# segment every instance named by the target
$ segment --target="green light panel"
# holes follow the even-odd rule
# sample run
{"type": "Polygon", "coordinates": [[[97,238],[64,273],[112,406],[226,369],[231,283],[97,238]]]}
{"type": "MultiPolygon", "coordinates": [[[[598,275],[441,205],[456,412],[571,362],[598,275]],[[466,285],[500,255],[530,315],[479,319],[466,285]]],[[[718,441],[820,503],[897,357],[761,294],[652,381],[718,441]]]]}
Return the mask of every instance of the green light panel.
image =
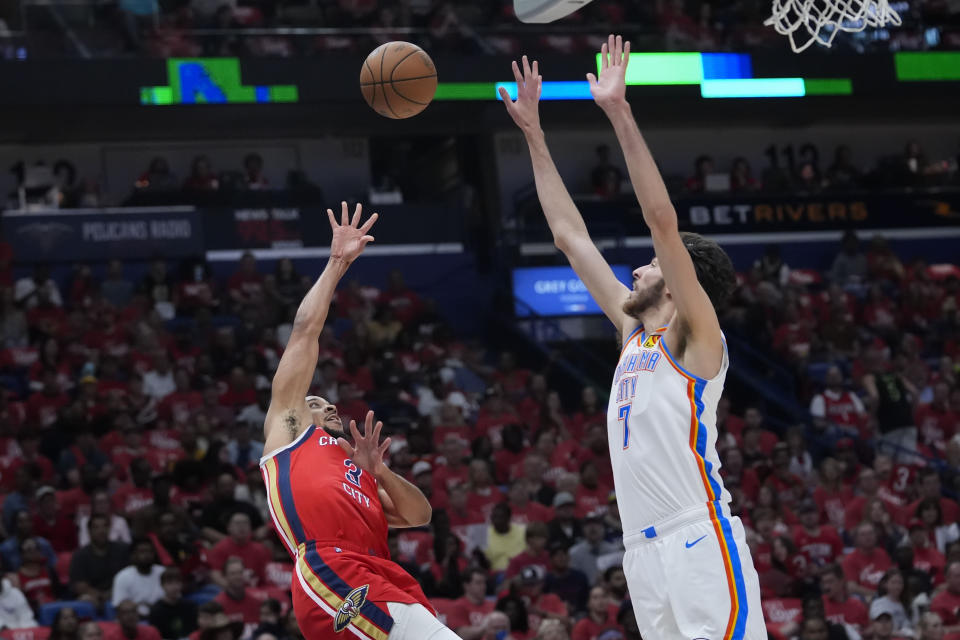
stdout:
{"type": "Polygon", "coordinates": [[[298,89],[295,85],[245,86],[241,80],[241,66],[238,58],[175,58],[167,60],[168,86],[142,87],[140,93],[141,103],[151,105],[192,104],[283,103],[298,102],[298,89]]]}
{"type": "Polygon", "coordinates": [[[852,95],[853,91],[851,79],[837,78],[813,79],[804,79],[806,95],[852,95]]]}
{"type": "MultiPolygon", "coordinates": [[[[700,84],[703,78],[702,56],[699,52],[652,52],[648,53],[631,53],[627,69],[626,80],[626,85],[693,85],[700,84]]],[[[599,73],[601,62],[601,54],[597,53],[596,58],[597,69],[599,73]]]]}
{"type": "Polygon", "coordinates": [[[900,81],[955,81],[960,80],[960,52],[903,52],[894,54],[894,58],[897,78],[900,81]]]}

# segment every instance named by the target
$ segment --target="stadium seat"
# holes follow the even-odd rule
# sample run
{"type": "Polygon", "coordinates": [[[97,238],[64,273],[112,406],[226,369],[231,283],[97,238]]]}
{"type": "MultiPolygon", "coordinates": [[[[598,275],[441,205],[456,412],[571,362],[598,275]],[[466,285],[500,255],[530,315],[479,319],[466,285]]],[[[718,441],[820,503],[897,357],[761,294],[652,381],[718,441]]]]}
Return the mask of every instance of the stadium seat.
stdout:
{"type": "Polygon", "coordinates": [[[58,611],[63,608],[72,608],[80,619],[92,619],[96,616],[96,611],[94,607],[90,602],[77,600],[78,601],[59,601],[46,604],[41,606],[38,611],[37,619],[39,624],[43,626],[49,626],[53,621],[58,611]]]}
{"type": "Polygon", "coordinates": [[[212,600],[220,593],[221,589],[215,585],[211,584],[204,587],[186,596],[186,599],[197,605],[198,607],[212,600]]]}
{"type": "Polygon", "coordinates": [[[103,608],[103,614],[96,619],[99,621],[111,621],[115,620],[116,616],[115,608],[111,602],[106,602],[103,608]]]}
{"type": "Polygon", "coordinates": [[[29,627],[31,628],[9,629],[0,630],[0,639],[7,640],[46,640],[51,632],[50,627],[29,627]]]}

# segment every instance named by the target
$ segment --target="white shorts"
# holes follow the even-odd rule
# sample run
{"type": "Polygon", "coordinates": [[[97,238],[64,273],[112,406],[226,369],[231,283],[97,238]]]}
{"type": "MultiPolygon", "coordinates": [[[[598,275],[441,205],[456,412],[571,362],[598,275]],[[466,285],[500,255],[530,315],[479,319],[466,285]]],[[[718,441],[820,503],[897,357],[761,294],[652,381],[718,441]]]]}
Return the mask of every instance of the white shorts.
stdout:
{"type": "Polygon", "coordinates": [[[390,615],[393,619],[393,625],[388,636],[388,640],[460,640],[460,637],[442,623],[421,604],[404,604],[391,602],[386,604],[390,615]]]}
{"type": "Polygon", "coordinates": [[[639,629],[644,640],[768,640],[761,604],[759,582],[746,541],[740,518],[722,514],[712,519],[705,506],[683,512],[639,532],[624,536],[625,547],[624,570],[639,629]]]}

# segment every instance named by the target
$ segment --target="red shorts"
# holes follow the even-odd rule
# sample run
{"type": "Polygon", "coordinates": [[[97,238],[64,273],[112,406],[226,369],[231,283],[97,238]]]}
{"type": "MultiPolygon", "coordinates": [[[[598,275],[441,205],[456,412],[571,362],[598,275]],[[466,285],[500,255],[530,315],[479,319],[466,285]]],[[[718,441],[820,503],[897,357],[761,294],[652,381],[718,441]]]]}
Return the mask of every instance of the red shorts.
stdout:
{"type": "Polygon", "coordinates": [[[386,640],[394,624],[385,603],[422,604],[430,611],[434,610],[419,585],[403,568],[389,560],[338,547],[317,546],[317,542],[311,541],[300,545],[292,582],[293,607],[297,621],[306,640],[344,640],[344,630],[364,640],[386,640]]]}

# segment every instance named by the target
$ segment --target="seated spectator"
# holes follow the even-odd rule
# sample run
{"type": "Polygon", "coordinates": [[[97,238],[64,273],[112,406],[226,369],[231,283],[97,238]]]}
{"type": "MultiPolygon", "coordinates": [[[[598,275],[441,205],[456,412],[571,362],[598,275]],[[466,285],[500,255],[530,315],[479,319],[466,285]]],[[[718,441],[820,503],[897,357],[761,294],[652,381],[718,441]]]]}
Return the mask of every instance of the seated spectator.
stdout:
{"type": "Polygon", "coordinates": [[[546,524],[539,522],[526,524],[525,538],[527,546],[523,551],[511,559],[504,574],[504,579],[509,580],[518,575],[524,567],[538,565],[546,571],[550,561],[549,555],[546,550],[548,539],[548,532],[546,524]]]}
{"type": "Polygon", "coordinates": [[[248,251],[242,255],[238,269],[229,279],[227,283],[228,294],[235,305],[239,308],[260,305],[263,301],[264,291],[262,275],[258,273],[255,256],[248,251]]]}
{"type": "Polygon", "coordinates": [[[122,600],[116,607],[116,618],[119,628],[119,632],[113,640],[162,640],[159,631],[154,627],[148,624],[141,624],[138,604],[130,600],[122,600]]]}
{"type": "Polygon", "coordinates": [[[589,585],[596,584],[598,574],[603,572],[607,567],[622,564],[623,550],[621,546],[604,540],[605,532],[602,516],[595,513],[587,516],[583,521],[583,533],[584,539],[569,548],[571,567],[583,573],[589,585]]]}
{"type": "Polygon", "coordinates": [[[79,619],[74,609],[70,607],[63,607],[57,611],[50,626],[50,632],[49,639],[58,640],[79,640],[79,619]]]}
{"type": "Polygon", "coordinates": [[[211,579],[219,586],[225,589],[227,584],[224,572],[224,568],[228,560],[233,557],[237,557],[241,559],[247,572],[246,577],[249,586],[258,586],[265,583],[265,568],[272,558],[270,551],[263,545],[253,540],[251,522],[249,516],[243,512],[236,512],[231,516],[227,526],[228,535],[217,543],[208,553],[209,564],[212,570],[211,579]]]}
{"type": "Polygon", "coordinates": [[[866,419],[866,412],[862,402],[856,394],[844,388],[843,375],[838,366],[830,366],[825,375],[825,388],[822,392],[814,396],[810,404],[810,412],[814,419],[814,427],[830,436],[857,436],[866,419]]]}
{"type": "Polygon", "coordinates": [[[830,279],[841,286],[846,286],[850,284],[859,284],[867,277],[867,262],[866,257],[860,249],[858,236],[854,231],[849,230],[844,233],[841,243],[841,251],[835,258],[830,270],[830,279]]]}
{"type": "Polygon", "coordinates": [[[855,547],[853,551],[843,558],[842,566],[847,583],[847,588],[850,593],[860,595],[866,599],[872,598],[885,572],[892,567],[892,562],[886,552],[877,545],[878,537],[875,526],[867,521],[857,526],[854,539],[855,547]]]}
{"type": "Polygon", "coordinates": [[[871,601],[869,611],[871,619],[875,619],[879,612],[887,612],[892,616],[893,633],[900,636],[913,637],[914,633],[912,622],[907,612],[911,604],[908,600],[904,603],[907,593],[904,589],[905,585],[904,577],[896,567],[886,571],[878,586],[877,597],[871,601]]]}
{"type": "Polygon", "coordinates": [[[281,613],[282,609],[281,603],[277,600],[273,598],[268,598],[262,602],[260,610],[260,618],[258,626],[251,634],[251,638],[271,638],[279,639],[285,636],[284,624],[281,613]]]}
{"type": "Polygon", "coordinates": [[[109,519],[109,526],[108,539],[113,542],[129,544],[132,540],[129,527],[125,518],[113,512],[109,493],[105,490],[96,490],[91,496],[91,500],[89,514],[80,514],[77,518],[77,531],[78,547],[84,547],[90,543],[89,528],[89,521],[92,515],[100,515],[109,519]]]}
{"type": "Polygon", "coordinates": [[[946,553],[947,546],[960,538],[960,527],[956,521],[947,523],[944,519],[941,506],[937,498],[922,498],[915,509],[921,524],[926,530],[926,534],[940,553],[946,553]]]}
{"type": "Polygon", "coordinates": [[[536,636],[537,640],[571,640],[567,632],[567,626],[559,620],[553,619],[546,619],[541,622],[536,636]]]}
{"type": "Polygon", "coordinates": [[[623,177],[623,171],[611,163],[609,158],[610,152],[609,146],[604,144],[596,147],[597,163],[591,171],[591,183],[594,194],[610,199],[620,196],[623,177]]]}
{"type": "Polygon", "coordinates": [[[241,558],[237,557],[230,557],[223,568],[225,588],[214,600],[222,605],[225,613],[231,622],[241,622],[245,624],[255,624],[259,622],[260,606],[267,596],[259,591],[254,591],[247,588],[247,571],[241,558]]]}
{"type": "Polygon", "coordinates": [[[832,564],[827,567],[821,575],[820,580],[824,610],[827,618],[834,623],[851,627],[856,632],[862,634],[868,631],[869,623],[868,610],[861,599],[848,595],[844,577],[844,571],[839,564],[832,564]]]}
{"type": "Polygon", "coordinates": [[[861,172],[852,162],[852,150],[846,145],[839,145],[836,149],[833,163],[827,168],[825,176],[825,181],[828,188],[839,190],[854,188],[858,186],[861,176],[861,172]]]}
{"type": "MultiPolygon", "coordinates": [[[[197,610],[197,629],[188,635],[189,640],[198,640],[203,632],[207,629],[211,628],[218,614],[223,614],[224,610],[222,605],[214,599],[199,606],[197,610]]],[[[241,632],[243,628],[243,623],[238,621],[235,624],[241,632]]]]}
{"type": "Polygon", "coordinates": [[[39,536],[47,539],[56,552],[73,551],[77,546],[77,532],[74,524],[62,511],[58,510],[56,491],[51,487],[47,486],[37,490],[37,511],[34,517],[33,529],[39,536]]]}
{"type": "Polygon", "coordinates": [[[590,591],[587,607],[587,616],[578,621],[573,627],[571,634],[571,640],[595,640],[604,632],[610,629],[616,629],[622,633],[622,629],[617,621],[618,605],[612,603],[606,588],[602,586],[595,586],[590,591]]]}
{"type": "Polygon", "coordinates": [[[753,192],[759,190],[760,186],[759,182],[753,177],[750,165],[746,158],[738,157],[733,160],[730,173],[730,191],[736,193],[753,192]]]}
{"type": "Polygon", "coordinates": [[[89,621],[81,624],[78,629],[78,640],[104,640],[104,632],[100,625],[94,621],[89,621]]]}
{"type": "Polygon", "coordinates": [[[243,159],[244,175],[244,182],[247,189],[254,190],[258,190],[269,189],[269,182],[263,172],[263,158],[257,153],[250,153],[243,159]]]}
{"type": "Polygon", "coordinates": [[[469,464],[470,475],[470,490],[468,494],[468,509],[481,513],[486,517],[494,505],[502,502],[504,497],[499,488],[493,484],[493,479],[488,460],[473,459],[469,464]]]}
{"type": "Polygon", "coordinates": [[[0,611],[3,611],[3,615],[0,619],[0,631],[7,629],[13,629],[33,627],[37,626],[31,606],[21,590],[16,587],[5,577],[0,577],[0,611]]]}
{"type": "Polygon", "coordinates": [[[703,193],[706,188],[706,181],[708,176],[714,172],[714,163],[713,158],[708,155],[701,155],[696,158],[694,174],[686,180],[686,190],[692,193],[703,193]]]}
{"type": "Polygon", "coordinates": [[[546,572],[544,587],[546,593],[554,594],[565,602],[570,611],[578,613],[585,611],[589,592],[590,584],[583,572],[571,567],[569,550],[563,542],[552,542],[549,547],[550,562],[546,572]]]}
{"type": "MultiPolygon", "coordinates": [[[[134,183],[135,189],[151,192],[175,191],[178,188],[179,182],[175,174],[171,171],[167,159],[161,156],[157,156],[152,159],[146,171],[134,183]]],[[[119,307],[123,305],[114,305],[119,307]]]]}
{"type": "Polygon", "coordinates": [[[109,540],[109,520],[105,515],[95,514],[90,516],[88,523],[90,543],[76,551],[72,556],[69,570],[70,588],[77,597],[91,602],[99,608],[110,599],[114,576],[127,566],[129,551],[127,545],[109,540]]]}
{"type": "Polygon", "coordinates": [[[191,172],[183,184],[183,190],[188,191],[216,191],[219,187],[219,182],[214,172],[209,158],[203,154],[194,158],[191,165],[191,172]]]}
{"type": "Polygon", "coordinates": [[[463,572],[463,585],[464,595],[451,604],[446,625],[464,640],[477,640],[483,637],[485,620],[494,609],[494,603],[486,598],[487,583],[485,570],[473,568],[463,572]]]}
{"type": "MultiPolygon", "coordinates": [[[[496,610],[488,614],[485,618],[482,627],[482,634],[478,637],[482,640],[519,640],[527,630],[526,621],[522,630],[512,624],[511,619],[507,614],[500,610],[496,610]],[[511,632],[518,634],[511,636],[511,632]]],[[[465,635],[463,640],[469,640],[465,635]]]]}
{"type": "Polygon", "coordinates": [[[40,552],[47,560],[51,568],[56,562],[56,553],[49,541],[33,534],[33,520],[27,509],[17,512],[15,519],[15,528],[12,535],[0,544],[0,559],[5,567],[11,570],[17,570],[21,567],[22,558],[20,554],[20,549],[22,542],[29,539],[35,540],[40,552]]]}
{"type": "Polygon", "coordinates": [[[249,503],[241,501],[235,499],[236,478],[231,472],[223,472],[217,477],[212,501],[204,506],[203,513],[200,523],[203,527],[204,537],[211,541],[218,542],[226,536],[226,531],[229,520],[234,513],[241,512],[246,513],[250,520],[251,527],[256,530],[263,526],[263,519],[254,506],[249,503]]]}
{"type": "Polygon", "coordinates": [[[823,567],[842,556],[843,543],[837,530],[832,525],[820,523],[820,511],[815,502],[804,502],[798,509],[800,524],[793,529],[793,539],[799,553],[803,555],[812,567],[823,567]]]}
{"type": "Polygon", "coordinates": [[[569,547],[573,545],[583,537],[583,532],[580,521],[576,517],[576,504],[574,496],[567,492],[560,492],[553,498],[554,518],[548,524],[549,542],[559,541],[563,542],[569,547]]]}
{"type": "Polygon", "coordinates": [[[511,592],[520,597],[524,602],[527,615],[528,628],[537,629],[543,619],[558,619],[565,623],[569,621],[568,606],[558,595],[544,592],[546,574],[534,565],[522,570],[518,584],[511,592]]]}
{"type": "Polygon", "coordinates": [[[505,571],[510,560],[521,553],[525,546],[525,526],[511,523],[511,510],[508,504],[503,501],[493,506],[490,518],[490,524],[487,529],[487,541],[485,553],[493,571],[505,571]]]}
{"type": "Polygon", "coordinates": [[[162,598],[155,602],[151,608],[148,618],[150,624],[156,628],[164,640],[178,640],[187,636],[197,628],[197,605],[183,597],[183,577],[178,568],[165,568],[160,577],[161,586],[163,593],[162,598]]]}
{"type": "Polygon", "coordinates": [[[512,521],[519,524],[528,525],[532,523],[546,523],[551,519],[553,514],[549,508],[544,505],[530,499],[531,494],[529,481],[524,477],[520,477],[510,483],[508,491],[508,500],[511,507],[512,521]]]}
{"type": "Polygon", "coordinates": [[[933,612],[929,611],[921,614],[918,627],[919,634],[916,640],[943,640],[944,634],[943,622],[939,615],[933,612]]]}
{"type": "Polygon", "coordinates": [[[55,601],[62,591],[58,576],[41,552],[35,538],[28,538],[21,541],[20,548],[22,563],[16,574],[19,587],[34,609],[55,601]]]}
{"type": "Polygon", "coordinates": [[[945,578],[945,588],[933,597],[930,606],[930,612],[937,614],[941,619],[944,629],[944,633],[948,635],[960,633],[960,561],[955,560],[950,562],[946,569],[945,578]]]}
{"type": "Polygon", "coordinates": [[[55,306],[60,307],[64,304],[58,285],[50,276],[49,266],[39,263],[34,266],[32,276],[26,276],[16,281],[14,288],[14,298],[17,306],[27,311],[38,305],[42,293],[46,295],[46,299],[55,306]]]}
{"type": "Polygon", "coordinates": [[[164,571],[164,566],[155,563],[155,552],[152,542],[145,538],[141,538],[130,544],[130,556],[131,564],[117,573],[113,580],[111,601],[115,607],[124,601],[131,601],[136,604],[141,617],[147,617],[153,604],[162,598],[164,594],[160,580],[161,575],[164,571]]]}

